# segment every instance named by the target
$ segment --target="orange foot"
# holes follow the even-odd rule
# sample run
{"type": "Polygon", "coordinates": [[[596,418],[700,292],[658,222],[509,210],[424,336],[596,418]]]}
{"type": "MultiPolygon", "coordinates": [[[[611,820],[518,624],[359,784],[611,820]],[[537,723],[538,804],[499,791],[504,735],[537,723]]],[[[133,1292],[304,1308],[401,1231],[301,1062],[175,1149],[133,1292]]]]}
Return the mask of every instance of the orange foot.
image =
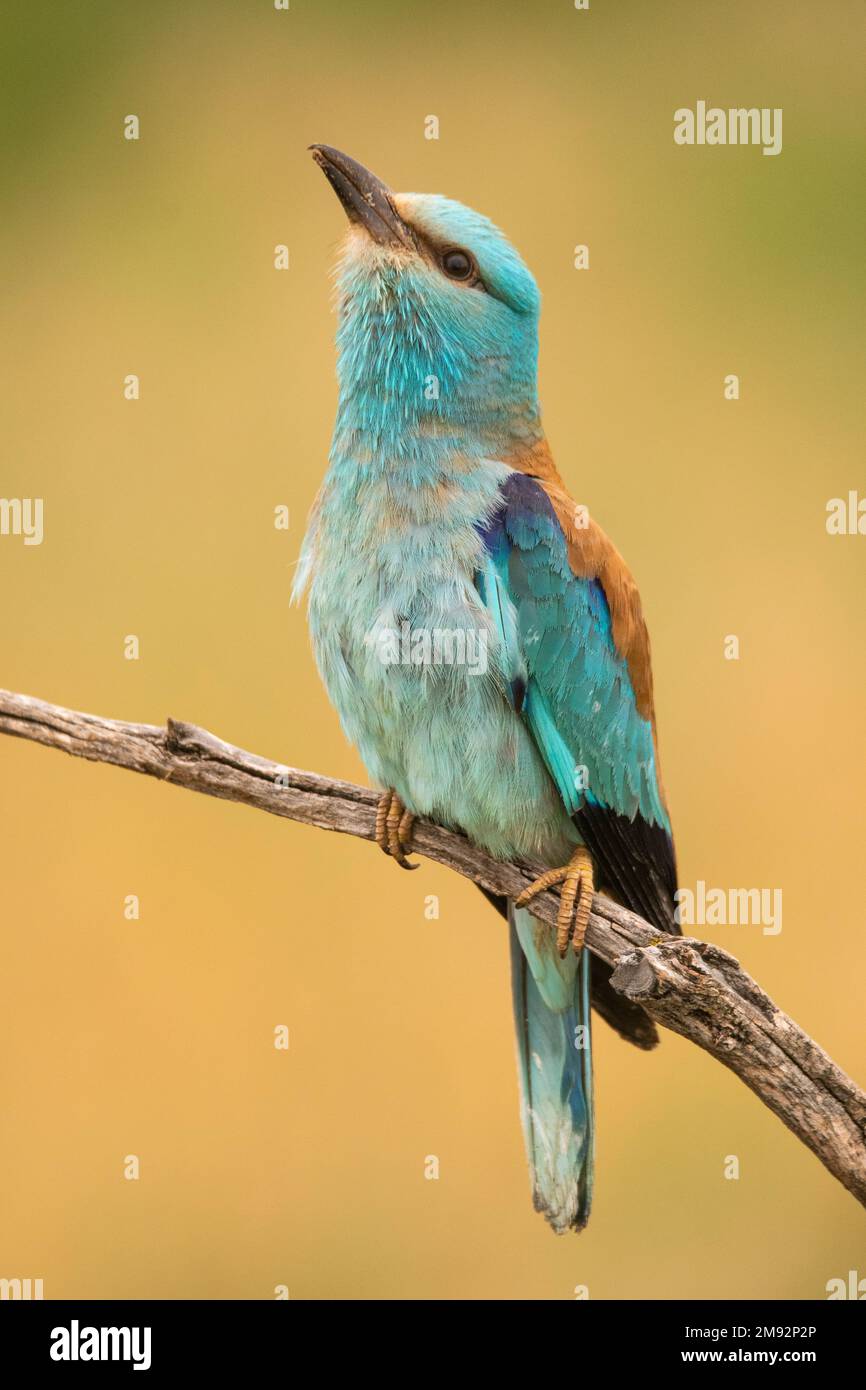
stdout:
{"type": "Polygon", "coordinates": [[[539,893],[556,884],[562,884],[557,924],[557,947],[560,958],[565,958],[570,940],[575,954],[579,954],[583,946],[594,893],[593,867],[589,853],[584,846],[578,846],[567,865],[549,870],[526,888],[515,901],[515,907],[524,907],[539,893]]]}
{"type": "Polygon", "coordinates": [[[403,869],[414,870],[421,866],[406,859],[406,851],[411,850],[412,834],[415,818],[414,814],[406,809],[396,792],[392,789],[388,789],[381,795],[377,810],[375,833],[375,840],[384,853],[394,858],[397,864],[403,869]]]}

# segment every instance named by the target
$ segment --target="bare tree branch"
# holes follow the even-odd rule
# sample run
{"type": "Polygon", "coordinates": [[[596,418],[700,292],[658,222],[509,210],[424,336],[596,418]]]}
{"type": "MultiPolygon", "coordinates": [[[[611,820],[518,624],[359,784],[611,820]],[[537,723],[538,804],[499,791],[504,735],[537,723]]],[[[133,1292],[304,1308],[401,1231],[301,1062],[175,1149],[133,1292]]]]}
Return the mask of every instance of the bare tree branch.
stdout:
{"type": "MultiPolygon", "coordinates": [[[[780,1011],[730,954],[713,945],[686,938],[662,937],[639,917],[599,894],[595,896],[587,937],[590,950],[616,968],[610,982],[622,996],[642,1006],[653,1019],[703,1048],[737,1075],[778,1116],[860,1202],[866,1206],[866,1096],[794,1021],[780,1011]]],[[[96,717],[0,690],[0,732],[23,738],[93,761],[113,764],[215,797],[235,801],[308,825],[373,840],[378,794],[372,790],[287,767],[229,745],[198,727],[170,719],[164,728],[96,717]]],[[[424,820],[416,822],[413,849],[495,893],[515,898],[533,877],[536,866],[495,861],[461,835],[424,820]]],[[[533,901],[533,915],[553,926],[559,897],[550,890],[533,901]]]]}

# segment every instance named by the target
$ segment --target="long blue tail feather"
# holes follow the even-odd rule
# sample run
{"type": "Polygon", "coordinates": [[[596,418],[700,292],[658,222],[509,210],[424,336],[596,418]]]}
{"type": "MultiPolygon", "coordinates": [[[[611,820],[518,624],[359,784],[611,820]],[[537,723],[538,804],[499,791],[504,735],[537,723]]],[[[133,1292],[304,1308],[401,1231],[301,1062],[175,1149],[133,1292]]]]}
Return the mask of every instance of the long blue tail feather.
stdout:
{"type": "Polygon", "coordinates": [[[509,902],[512,984],[521,1095],[521,1115],[535,1206],[558,1233],[583,1229],[589,1217],[592,1193],[594,1137],[590,1019],[590,958],[585,947],[579,960],[571,953],[560,962],[551,928],[509,902]]]}

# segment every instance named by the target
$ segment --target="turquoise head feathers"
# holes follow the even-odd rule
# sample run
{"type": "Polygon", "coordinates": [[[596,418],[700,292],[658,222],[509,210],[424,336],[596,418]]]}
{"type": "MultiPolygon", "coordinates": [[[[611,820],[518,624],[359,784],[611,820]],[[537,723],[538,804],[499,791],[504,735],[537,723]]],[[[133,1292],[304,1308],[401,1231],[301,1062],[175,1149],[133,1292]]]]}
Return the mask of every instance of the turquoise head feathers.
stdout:
{"type": "Polygon", "coordinates": [[[394,194],[360,165],[328,147],[316,146],[313,153],[343,203],[351,223],[340,248],[336,277],[340,400],[335,431],[335,451],[351,444],[373,455],[411,452],[419,461],[436,438],[450,446],[499,453],[532,443],[541,436],[536,377],[540,296],[532,274],[501,231],[486,217],[449,198],[428,194],[394,194]]]}

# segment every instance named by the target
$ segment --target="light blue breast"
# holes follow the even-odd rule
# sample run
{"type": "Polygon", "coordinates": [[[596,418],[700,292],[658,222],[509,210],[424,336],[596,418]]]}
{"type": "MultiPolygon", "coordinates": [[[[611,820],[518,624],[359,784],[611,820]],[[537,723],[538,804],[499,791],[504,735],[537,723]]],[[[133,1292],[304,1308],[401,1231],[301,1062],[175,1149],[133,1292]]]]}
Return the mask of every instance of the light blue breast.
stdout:
{"type": "Polygon", "coordinates": [[[498,501],[500,483],[509,471],[499,463],[480,460],[470,474],[462,469],[459,487],[448,485],[452,464],[444,456],[427,484],[407,488],[400,485],[401,462],[386,473],[335,462],[327,478],[315,542],[316,557],[310,594],[310,629],[321,675],[347,735],[358,748],[371,777],[381,785],[394,787],[410,810],[459,827],[494,854],[558,861],[578,839],[526,725],[509,703],[510,655],[474,583],[484,556],[479,531],[498,501]],[[426,665],[391,660],[396,645],[387,634],[403,635],[409,633],[463,633],[465,651],[476,660],[426,665]]]}

